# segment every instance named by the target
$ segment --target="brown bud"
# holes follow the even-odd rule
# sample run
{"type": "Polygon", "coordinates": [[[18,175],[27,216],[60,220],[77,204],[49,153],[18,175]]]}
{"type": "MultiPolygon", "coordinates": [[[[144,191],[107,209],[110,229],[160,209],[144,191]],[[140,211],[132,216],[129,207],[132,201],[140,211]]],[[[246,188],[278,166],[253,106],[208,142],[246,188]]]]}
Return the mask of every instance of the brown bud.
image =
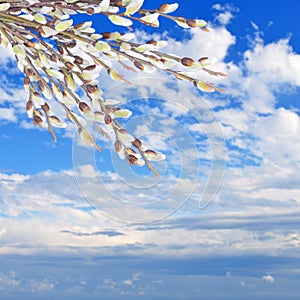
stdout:
{"type": "Polygon", "coordinates": [[[134,61],[134,66],[139,69],[143,71],[144,69],[144,65],[141,63],[137,61],[134,61]]]}
{"type": "Polygon", "coordinates": [[[30,99],[26,104],[26,111],[27,111],[31,110],[33,106],[33,103],[30,99]]]}
{"type": "Polygon", "coordinates": [[[127,156],[127,159],[130,164],[131,165],[136,163],[138,159],[133,155],[131,155],[131,154],[127,156]]]}
{"type": "Polygon", "coordinates": [[[66,67],[68,67],[71,71],[74,67],[74,66],[71,62],[67,62],[65,63],[66,67]]]}
{"type": "Polygon", "coordinates": [[[42,117],[43,117],[43,113],[39,110],[35,109],[34,111],[34,115],[36,115],[42,117]]]}
{"type": "Polygon", "coordinates": [[[122,144],[120,140],[117,140],[115,143],[115,148],[116,152],[120,152],[122,148],[122,144]]]}
{"type": "Polygon", "coordinates": [[[41,97],[41,95],[37,92],[35,91],[34,90],[33,95],[37,97],[41,97]]]}
{"type": "Polygon", "coordinates": [[[83,113],[87,113],[87,112],[91,111],[91,109],[88,105],[88,104],[84,102],[80,102],[79,104],[79,108],[83,113]]]}
{"type": "Polygon", "coordinates": [[[45,104],[41,105],[42,108],[46,113],[50,111],[50,108],[48,104],[47,103],[43,103],[45,104]]]}
{"type": "Polygon", "coordinates": [[[155,46],[157,45],[157,41],[153,40],[148,41],[146,44],[151,44],[155,46]]]}
{"type": "Polygon", "coordinates": [[[101,34],[103,39],[110,39],[111,35],[111,33],[109,32],[102,32],[101,34]]]}
{"type": "Polygon", "coordinates": [[[155,61],[160,61],[162,60],[157,57],[152,55],[147,56],[155,61]]]}
{"type": "Polygon", "coordinates": [[[97,90],[97,86],[96,86],[89,84],[85,86],[87,87],[86,88],[88,92],[88,93],[92,94],[96,92],[97,90]]]}
{"type": "Polygon", "coordinates": [[[133,144],[136,148],[140,148],[142,146],[142,142],[137,138],[132,142],[132,146],[133,144]]]}
{"type": "Polygon", "coordinates": [[[154,154],[154,155],[158,153],[153,150],[148,149],[148,150],[145,151],[145,153],[150,154],[154,154]]]}
{"type": "Polygon", "coordinates": [[[94,65],[90,65],[85,68],[85,70],[90,71],[94,70],[96,67],[95,63],[94,65]]]}
{"type": "Polygon", "coordinates": [[[95,10],[94,12],[94,8],[90,7],[89,6],[86,10],[87,14],[91,15],[94,14],[95,10]]]}
{"type": "Polygon", "coordinates": [[[61,89],[58,83],[54,82],[53,81],[52,85],[55,86],[58,91],[61,91],[61,89]]]}
{"type": "Polygon", "coordinates": [[[69,42],[68,44],[67,42],[67,47],[70,48],[74,48],[76,46],[76,42],[69,42]]]}
{"type": "Polygon", "coordinates": [[[26,68],[24,72],[25,72],[26,76],[30,77],[31,76],[33,75],[33,70],[30,68],[26,68]]]}
{"type": "Polygon", "coordinates": [[[200,57],[202,58],[198,58],[200,59],[198,60],[200,63],[208,59],[210,57],[200,57]]]}
{"type": "Polygon", "coordinates": [[[104,119],[105,120],[105,124],[108,125],[112,123],[112,119],[110,115],[106,115],[104,119]]]}
{"type": "Polygon", "coordinates": [[[24,85],[26,86],[30,84],[30,79],[27,75],[24,79],[24,85]]]}
{"type": "Polygon", "coordinates": [[[24,44],[28,47],[34,48],[36,44],[35,42],[31,41],[26,41],[24,44]]]}
{"type": "Polygon", "coordinates": [[[57,48],[59,53],[62,55],[64,52],[64,51],[63,47],[59,46],[57,48]]]}
{"type": "Polygon", "coordinates": [[[159,8],[158,10],[161,12],[164,12],[168,9],[169,5],[170,4],[162,4],[159,8]]]}
{"type": "Polygon", "coordinates": [[[81,22],[83,23],[79,23],[74,26],[75,29],[80,29],[84,24],[85,26],[85,22],[81,22]]]}
{"type": "Polygon", "coordinates": [[[189,19],[186,21],[187,25],[188,25],[193,28],[197,27],[197,23],[196,20],[192,19],[189,19]]]}
{"type": "Polygon", "coordinates": [[[189,67],[190,66],[194,63],[194,60],[190,58],[186,57],[182,58],[181,61],[182,65],[189,67]]]}
{"type": "Polygon", "coordinates": [[[41,117],[37,115],[36,114],[33,118],[33,121],[34,125],[39,124],[37,125],[41,125],[42,121],[43,122],[41,117]]]}
{"type": "Polygon", "coordinates": [[[52,53],[50,57],[51,61],[56,62],[58,62],[58,59],[56,54],[54,53],[52,53]]]}
{"type": "Polygon", "coordinates": [[[74,57],[75,59],[75,63],[78,64],[82,64],[83,63],[83,59],[79,56],[75,55],[74,57]]]}
{"type": "Polygon", "coordinates": [[[56,123],[60,123],[61,122],[59,118],[58,117],[53,115],[53,116],[48,117],[51,119],[53,119],[51,120],[58,122],[56,123]]]}
{"type": "Polygon", "coordinates": [[[41,91],[43,92],[45,90],[45,86],[42,80],[40,80],[42,79],[38,80],[38,85],[41,91]]]}
{"type": "Polygon", "coordinates": [[[127,153],[130,154],[135,155],[136,153],[136,151],[135,150],[131,148],[127,148],[127,153]]]}
{"type": "Polygon", "coordinates": [[[38,27],[37,30],[39,34],[45,34],[45,32],[42,27],[38,27]]]}
{"type": "MultiPolygon", "coordinates": [[[[9,12],[20,12],[20,8],[18,7],[10,7],[9,10],[9,12]]],[[[29,6],[30,5],[27,0],[26,2],[25,0],[24,5],[28,6],[27,5],[27,2],[29,6]]]]}

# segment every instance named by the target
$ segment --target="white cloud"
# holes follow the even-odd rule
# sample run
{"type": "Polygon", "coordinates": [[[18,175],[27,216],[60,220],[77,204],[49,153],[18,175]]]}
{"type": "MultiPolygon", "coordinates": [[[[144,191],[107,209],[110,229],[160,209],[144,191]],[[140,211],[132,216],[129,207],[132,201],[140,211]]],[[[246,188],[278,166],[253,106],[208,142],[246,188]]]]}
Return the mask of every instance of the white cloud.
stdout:
{"type": "Polygon", "coordinates": [[[139,281],[143,273],[141,272],[137,272],[132,275],[132,280],[135,281],[139,281]]]}
{"type": "Polygon", "coordinates": [[[23,86],[17,86],[12,83],[7,83],[5,87],[0,85],[0,93],[1,95],[0,104],[9,104],[17,109],[25,109],[25,105],[27,98],[27,96],[23,86]]]}
{"type": "Polygon", "coordinates": [[[275,282],[275,278],[271,275],[264,275],[262,278],[263,281],[271,284],[275,282]]]}
{"type": "Polygon", "coordinates": [[[214,19],[221,23],[220,24],[224,25],[224,26],[230,23],[231,19],[235,18],[234,17],[234,12],[235,14],[238,10],[238,8],[233,6],[233,5],[228,4],[224,5],[218,4],[216,4],[211,7],[214,9],[218,12],[218,15],[214,19]]]}
{"type": "Polygon", "coordinates": [[[229,23],[233,17],[233,14],[230,12],[222,12],[224,13],[220,13],[216,18],[222,25],[225,25],[229,23]]]}
{"type": "Polygon", "coordinates": [[[1,46],[0,51],[0,66],[2,71],[0,74],[0,107],[0,121],[11,122],[17,122],[22,114],[23,116],[25,112],[25,107],[27,96],[23,86],[15,82],[14,81],[15,76],[19,76],[20,74],[19,70],[17,69],[14,56],[9,49],[4,49],[1,46]],[[15,66],[11,67],[13,63],[15,66]]]}
{"type": "Polygon", "coordinates": [[[8,121],[12,122],[16,122],[17,120],[17,118],[15,114],[15,110],[11,108],[0,108],[0,120],[8,121]]]}
{"type": "Polygon", "coordinates": [[[10,61],[14,60],[15,59],[15,55],[12,49],[12,47],[4,48],[5,47],[0,47],[0,64],[6,64],[10,61]]]}
{"type": "Polygon", "coordinates": [[[132,278],[128,278],[123,281],[123,284],[127,286],[133,287],[139,280],[140,282],[141,275],[142,277],[142,272],[138,272],[134,273],[131,277],[132,278]]]}
{"type": "Polygon", "coordinates": [[[251,21],[250,23],[254,30],[259,31],[259,27],[255,22],[251,21]]]}
{"type": "MultiPolygon", "coordinates": [[[[217,254],[221,246],[223,254],[236,252],[255,253],[259,251],[268,251],[279,254],[290,251],[299,246],[300,237],[290,228],[290,235],[285,231],[278,231],[272,235],[272,226],[268,227],[272,218],[273,222],[292,221],[291,214],[299,211],[299,205],[294,204],[292,209],[284,203],[298,199],[299,190],[290,191],[285,197],[274,196],[278,193],[286,193],[281,189],[273,190],[259,187],[267,180],[262,177],[256,179],[255,170],[253,174],[248,173],[248,178],[236,172],[231,172],[224,182],[226,189],[222,189],[219,195],[220,199],[215,206],[222,205],[215,213],[213,205],[207,208],[207,217],[187,219],[173,219],[157,225],[157,229],[153,230],[145,225],[143,230],[135,226],[125,227],[101,215],[86,202],[75,183],[67,172],[58,173],[46,172],[33,176],[26,176],[25,180],[16,175],[8,176],[3,180],[0,188],[3,201],[1,205],[1,210],[6,217],[2,230],[0,253],[4,254],[21,253],[26,254],[52,251],[69,252],[72,246],[73,252],[80,251],[94,252],[106,254],[112,254],[121,247],[125,253],[155,254],[158,246],[162,255],[174,255],[178,256],[199,253],[199,249],[203,249],[203,253],[217,254]],[[103,228],[115,228],[123,234],[116,235],[94,234],[66,234],[61,231],[93,233],[103,231],[103,228]],[[134,244],[150,245],[146,247],[126,250],[127,245],[134,244]],[[261,238],[268,233],[269,239],[261,238]],[[255,224],[261,224],[259,231],[255,224]],[[259,205],[264,198],[264,206],[259,205]],[[236,213],[231,212],[233,206],[236,213]],[[248,212],[244,212],[245,205],[248,212]],[[228,194],[231,195],[228,203],[228,194]],[[55,185],[55,189],[50,188],[55,185]],[[265,201],[270,198],[270,202],[265,201]]],[[[99,195],[99,186],[101,191],[101,197],[105,197],[102,188],[89,177],[85,179],[89,184],[91,194],[99,195]]],[[[126,279],[133,282],[138,281],[141,276],[139,272],[126,279]]],[[[185,209],[197,215],[197,209],[190,204],[185,209]]],[[[131,197],[136,198],[140,190],[130,193],[131,197]]],[[[182,188],[189,192],[191,187],[186,183],[182,188]]],[[[114,187],[119,192],[118,183],[114,182],[114,187]]],[[[136,204],[134,213],[138,213],[139,208],[136,204]]],[[[277,178],[277,174],[265,173],[277,178]]],[[[165,185],[164,189],[169,190],[171,186],[165,185]]],[[[119,204],[115,204],[115,209],[119,209],[119,204]]],[[[128,214],[124,209],[122,214],[128,214]]]]}
{"type": "MultiPolygon", "coordinates": [[[[191,30],[191,38],[187,40],[183,41],[176,41],[172,39],[168,38],[167,40],[169,44],[166,48],[167,52],[173,53],[182,56],[180,57],[187,56],[196,59],[207,56],[211,57],[215,57],[221,62],[222,62],[226,55],[229,47],[235,44],[236,38],[224,27],[214,27],[210,27],[210,32],[205,32],[201,30],[197,29],[191,30]]],[[[226,71],[226,66],[221,63],[215,65],[214,68],[221,71],[226,71]]],[[[205,73],[200,72],[204,77],[205,73]]]]}
{"type": "Polygon", "coordinates": [[[55,285],[55,284],[48,279],[46,278],[39,280],[31,278],[20,278],[18,277],[16,272],[12,271],[10,271],[6,274],[4,273],[0,273],[0,291],[2,291],[2,293],[8,293],[9,291],[13,291],[14,293],[25,292],[38,293],[48,291],[54,289],[55,285]]]}
{"type": "Polygon", "coordinates": [[[251,50],[247,50],[244,54],[244,58],[246,63],[246,67],[250,74],[261,80],[265,83],[277,85],[283,83],[300,86],[300,55],[294,52],[289,43],[289,39],[282,39],[278,41],[271,43],[265,45],[259,42],[251,50]]]}
{"type": "Polygon", "coordinates": [[[28,283],[28,288],[29,288],[31,292],[35,293],[36,292],[43,292],[51,290],[55,287],[55,284],[51,282],[51,281],[46,278],[40,281],[37,281],[33,279],[30,279],[28,283]]]}
{"type": "Polygon", "coordinates": [[[264,45],[260,43],[256,44],[253,50],[247,50],[244,55],[246,62],[246,66],[248,70],[256,75],[260,78],[265,78],[270,84],[271,82],[278,83],[287,83],[299,85],[300,83],[300,73],[299,69],[300,63],[300,55],[294,52],[292,48],[289,44],[289,39],[282,39],[277,42],[269,43],[271,44],[264,45]]]}
{"type": "Polygon", "coordinates": [[[30,178],[30,176],[16,173],[12,174],[0,173],[0,178],[2,183],[17,182],[22,182],[30,178]]]}
{"type": "Polygon", "coordinates": [[[131,279],[127,279],[123,281],[124,284],[128,286],[132,286],[133,285],[133,281],[131,279]]]}
{"type": "Polygon", "coordinates": [[[252,48],[244,52],[244,62],[240,64],[240,68],[244,71],[244,75],[239,74],[236,69],[232,75],[229,71],[229,88],[231,93],[230,85],[232,84],[232,94],[238,94],[236,88],[240,91],[239,97],[246,112],[251,112],[268,113],[272,112],[277,101],[276,96],[281,93],[287,92],[300,85],[300,55],[294,52],[289,43],[289,39],[282,39],[276,42],[265,44],[262,39],[254,39],[252,48]]]}
{"type": "Polygon", "coordinates": [[[255,135],[259,140],[256,145],[259,147],[260,155],[263,155],[269,160],[273,161],[277,165],[282,167],[287,166],[292,167],[299,158],[297,154],[300,149],[300,140],[299,135],[300,123],[300,119],[298,114],[290,110],[282,108],[275,109],[273,113],[266,117],[259,118],[257,122],[252,129],[255,135]]]}

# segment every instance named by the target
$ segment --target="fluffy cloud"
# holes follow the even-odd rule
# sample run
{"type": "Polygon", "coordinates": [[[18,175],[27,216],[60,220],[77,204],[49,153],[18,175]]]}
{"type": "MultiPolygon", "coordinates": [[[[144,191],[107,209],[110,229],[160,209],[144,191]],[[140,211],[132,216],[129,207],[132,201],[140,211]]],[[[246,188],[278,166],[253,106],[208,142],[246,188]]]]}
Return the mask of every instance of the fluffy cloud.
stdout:
{"type": "Polygon", "coordinates": [[[247,50],[244,54],[245,65],[250,75],[252,75],[261,80],[265,83],[270,84],[275,86],[284,83],[300,86],[300,55],[295,52],[289,43],[289,39],[282,39],[278,41],[268,44],[264,44],[263,41],[257,40],[252,50],[247,50]]]}
{"type": "Polygon", "coordinates": [[[216,10],[218,13],[215,19],[223,25],[225,26],[226,25],[234,18],[234,13],[238,12],[239,11],[237,7],[233,7],[235,6],[229,4],[223,5],[219,4],[215,4],[212,8],[216,10]]]}
{"type": "MultiPolygon", "coordinates": [[[[284,191],[279,188],[275,189],[260,186],[267,181],[255,177],[254,173],[248,173],[249,178],[237,173],[231,173],[225,180],[224,186],[219,193],[218,198],[206,210],[208,215],[200,217],[185,217],[181,216],[197,213],[197,207],[190,201],[173,217],[155,225],[124,226],[104,216],[86,201],[72,178],[72,173],[68,171],[60,173],[46,172],[37,175],[24,177],[17,175],[3,176],[1,187],[2,202],[1,209],[2,213],[1,224],[1,243],[0,250],[1,254],[20,253],[18,254],[44,253],[53,249],[62,253],[68,253],[71,246],[74,253],[84,250],[92,253],[96,251],[103,254],[112,254],[119,251],[134,254],[156,254],[159,247],[161,255],[171,255],[180,256],[197,254],[201,248],[207,254],[218,254],[221,246],[223,254],[231,254],[243,251],[249,254],[259,251],[270,251],[274,254],[291,253],[300,245],[300,237],[295,228],[300,224],[296,214],[300,209],[298,198],[299,193],[298,189],[284,191]],[[130,248],[135,244],[142,246],[137,248],[130,248]],[[274,233],[274,228],[282,228],[274,233]],[[57,188],[51,190],[52,185],[57,188]],[[247,206],[247,213],[243,210],[247,206]],[[281,197],[281,193],[286,196],[281,197]]],[[[116,202],[112,208],[116,210],[121,209],[124,215],[129,213],[125,208],[132,209],[134,213],[144,213],[138,203],[129,206],[116,202]]],[[[89,189],[88,199],[99,194],[99,184],[89,176],[85,179],[89,189]]],[[[130,197],[138,200],[139,190],[130,192],[130,197]]],[[[112,182],[116,190],[120,190],[118,182],[112,182]]],[[[104,198],[106,194],[102,193],[101,203],[107,205],[104,198]]],[[[147,190],[141,200],[147,201],[147,190]]],[[[155,213],[154,209],[150,210],[148,214],[155,213]]],[[[107,211],[114,214],[115,210],[107,211]]],[[[167,185],[166,189],[172,188],[167,185]]]]}
{"type": "Polygon", "coordinates": [[[271,275],[266,275],[262,277],[262,280],[268,283],[272,283],[271,284],[275,282],[275,278],[271,275]]]}
{"type": "Polygon", "coordinates": [[[15,60],[14,53],[11,47],[5,48],[1,47],[0,50],[0,64],[6,65],[7,64],[11,61],[15,60]]]}
{"type": "Polygon", "coordinates": [[[0,121],[9,122],[17,122],[20,116],[24,114],[25,110],[25,105],[27,96],[21,83],[18,77],[20,73],[16,66],[15,61],[14,55],[12,52],[11,48],[4,49],[2,46],[0,49],[0,65],[2,71],[0,75],[0,96],[1,94],[0,103],[0,121]]]}
{"type": "Polygon", "coordinates": [[[244,64],[243,68],[246,75],[241,78],[240,82],[240,86],[244,110],[248,112],[268,113],[272,112],[278,101],[276,98],[280,95],[280,91],[288,91],[299,86],[300,82],[300,74],[299,70],[300,60],[300,55],[294,52],[287,39],[283,39],[266,45],[260,39],[255,41],[252,49],[248,50],[244,53],[244,64]]]}
{"type": "MultiPolygon", "coordinates": [[[[228,79],[217,79],[217,83],[226,85],[226,95],[232,96],[225,99],[220,95],[209,96],[203,95],[204,99],[213,107],[218,107],[216,114],[222,125],[224,134],[229,146],[228,157],[229,163],[233,165],[258,164],[263,160],[286,161],[286,157],[290,158],[290,162],[297,157],[297,151],[293,151],[292,147],[297,147],[298,143],[297,129],[298,125],[298,115],[296,110],[290,107],[282,101],[286,92],[291,94],[299,85],[300,74],[299,69],[300,55],[294,52],[287,38],[266,45],[258,33],[250,43],[250,47],[243,55],[243,60],[238,64],[231,62],[224,63],[229,48],[235,44],[235,37],[223,26],[212,26],[211,32],[207,33],[200,30],[192,30],[191,37],[183,42],[164,37],[169,43],[167,50],[176,54],[190,56],[194,58],[207,55],[216,56],[220,61],[214,68],[228,72],[228,79]],[[280,136],[287,147],[282,148],[280,136]]],[[[167,93],[174,93],[173,99],[180,99],[180,104],[185,105],[189,98],[176,94],[172,90],[167,93]]],[[[175,107],[170,107],[173,111],[174,118],[180,115],[180,108],[178,112],[175,107]]],[[[229,12],[229,9],[216,4],[215,9],[229,12]]],[[[206,78],[210,80],[215,79],[202,74],[206,78]]],[[[198,131],[203,131],[200,125],[198,131]]],[[[192,128],[195,132],[196,124],[192,128]]],[[[157,85],[153,88],[160,89],[157,85]]]]}
{"type": "Polygon", "coordinates": [[[16,117],[14,109],[10,108],[0,108],[0,119],[6,121],[15,122],[17,121],[17,117],[16,117]]]}

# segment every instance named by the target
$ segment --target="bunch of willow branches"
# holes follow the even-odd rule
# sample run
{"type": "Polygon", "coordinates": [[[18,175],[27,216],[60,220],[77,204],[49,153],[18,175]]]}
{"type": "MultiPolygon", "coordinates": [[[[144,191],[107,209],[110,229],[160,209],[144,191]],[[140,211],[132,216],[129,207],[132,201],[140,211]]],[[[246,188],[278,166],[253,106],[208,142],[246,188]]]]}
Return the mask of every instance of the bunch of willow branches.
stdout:
{"type": "Polygon", "coordinates": [[[161,52],[161,48],[166,47],[166,42],[151,40],[144,44],[134,43],[135,37],[131,27],[134,20],[148,26],[159,27],[159,18],[166,18],[175,22],[183,28],[191,28],[198,27],[208,32],[205,20],[188,19],[171,15],[178,7],[178,3],[168,4],[162,4],[158,9],[146,9],[142,7],[144,0],[14,0],[4,1],[0,0],[0,43],[5,47],[12,47],[20,70],[24,73],[24,86],[28,96],[26,107],[28,115],[32,119],[34,124],[47,128],[56,142],[56,136],[52,127],[66,127],[65,121],[56,116],[50,105],[48,100],[53,98],[57,100],[66,112],[67,118],[77,126],[80,137],[88,145],[92,146],[101,151],[92,134],[87,128],[86,121],[92,121],[100,133],[108,138],[114,140],[115,148],[120,158],[128,160],[129,165],[148,166],[151,171],[158,175],[149,162],[162,160],[166,157],[161,153],[148,148],[141,140],[133,136],[117,120],[131,116],[131,111],[117,107],[118,102],[113,100],[105,100],[101,87],[97,79],[101,71],[105,71],[115,81],[127,81],[114,67],[114,63],[118,62],[127,70],[136,71],[151,72],[157,69],[167,72],[179,79],[189,81],[204,92],[210,92],[221,89],[210,83],[191,76],[191,72],[179,71],[174,70],[179,65],[191,69],[200,69],[214,76],[226,76],[222,73],[213,71],[207,68],[214,60],[207,57],[202,57],[197,61],[188,57],[181,57],[161,52]],[[90,21],[74,25],[72,15],[79,13],[91,15],[101,14],[106,16],[113,24],[123,26],[128,29],[127,33],[113,32],[96,33],[90,21]],[[80,89],[84,92],[89,100],[82,101],[78,93],[80,89]]]}

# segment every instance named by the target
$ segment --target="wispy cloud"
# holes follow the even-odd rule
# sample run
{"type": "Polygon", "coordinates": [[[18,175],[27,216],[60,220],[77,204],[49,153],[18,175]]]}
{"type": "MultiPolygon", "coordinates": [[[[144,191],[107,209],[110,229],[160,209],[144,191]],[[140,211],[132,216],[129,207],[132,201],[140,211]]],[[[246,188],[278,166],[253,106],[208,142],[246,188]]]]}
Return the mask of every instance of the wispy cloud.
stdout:
{"type": "Polygon", "coordinates": [[[31,293],[35,294],[33,293],[39,293],[47,291],[51,291],[55,287],[55,283],[51,282],[48,278],[40,279],[42,280],[37,280],[33,278],[20,278],[17,273],[13,271],[9,271],[8,273],[0,273],[0,288],[1,294],[8,295],[10,291],[16,294],[32,292],[31,293]]]}
{"type": "Polygon", "coordinates": [[[70,234],[75,236],[84,237],[96,236],[101,235],[111,237],[117,236],[121,236],[125,235],[124,233],[112,230],[108,231],[104,231],[88,232],[76,232],[68,230],[62,230],[61,233],[70,234]]]}

